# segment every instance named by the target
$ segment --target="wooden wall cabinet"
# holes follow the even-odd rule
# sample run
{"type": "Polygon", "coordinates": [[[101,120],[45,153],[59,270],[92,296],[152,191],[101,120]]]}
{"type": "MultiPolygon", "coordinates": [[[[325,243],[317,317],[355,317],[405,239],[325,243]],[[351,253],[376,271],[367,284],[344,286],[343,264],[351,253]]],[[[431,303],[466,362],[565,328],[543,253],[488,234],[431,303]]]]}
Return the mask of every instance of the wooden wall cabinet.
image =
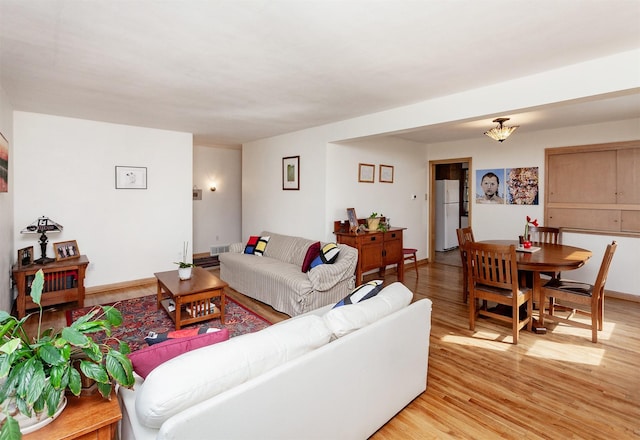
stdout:
{"type": "Polygon", "coordinates": [[[29,294],[32,279],[38,270],[43,269],[45,280],[41,301],[42,307],[76,301],[79,308],[84,307],[85,290],[84,285],[85,274],[89,261],[86,255],[82,255],[78,258],[58,261],[42,265],[36,263],[22,268],[17,263],[13,268],[13,276],[17,291],[17,312],[19,320],[25,316],[27,310],[39,307],[32,300],[29,294]]]}
{"type": "Polygon", "coordinates": [[[404,228],[398,227],[392,227],[387,232],[378,231],[354,233],[350,232],[348,222],[342,222],[338,221],[334,223],[334,231],[338,243],[348,245],[357,249],[358,253],[358,261],[356,269],[356,284],[362,284],[362,274],[377,268],[383,277],[385,268],[390,265],[397,265],[398,275],[398,281],[404,282],[403,233],[404,228]]]}
{"type": "Polygon", "coordinates": [[[635,234],[640,233],[640,140],[615,143],[545,149],[546,162],[545,225],[549,226],[594,231],[625,233],[635,234]]]}

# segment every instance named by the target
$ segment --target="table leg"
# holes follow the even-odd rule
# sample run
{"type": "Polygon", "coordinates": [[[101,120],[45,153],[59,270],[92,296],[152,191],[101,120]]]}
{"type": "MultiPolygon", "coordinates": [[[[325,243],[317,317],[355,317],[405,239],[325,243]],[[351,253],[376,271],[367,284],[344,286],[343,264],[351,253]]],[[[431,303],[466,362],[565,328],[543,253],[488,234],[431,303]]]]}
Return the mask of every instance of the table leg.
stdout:
{"type": "Polygon", "coordinates": [[[157,307],[159,311],[161,308],[162,293],[162,289],[160,281],[158,279],[157,286],[157,307]]]}
{"type": "MultiPolygon", "coordinates": [[[[539,313],[543,313],[544,303],[544,299],[542,295],[541,285],[541,281],[540,272],[536,271],[532,271],[533,279],[533,290],[532,295],[534,300],[537,299],[538,301],[538,307],[539,313]]],[[[546,334],[547,329],[538,322],[538,320],[532,317],[532,329],[535,333],[540,334],[546,334]]]]}
{"type": "Polygon", "coordinates": [[[226,301],[225,294],[224,290],[221,291],[220,302],[220,316],[221,324],[225,325],[225,305],[226,301]]]}

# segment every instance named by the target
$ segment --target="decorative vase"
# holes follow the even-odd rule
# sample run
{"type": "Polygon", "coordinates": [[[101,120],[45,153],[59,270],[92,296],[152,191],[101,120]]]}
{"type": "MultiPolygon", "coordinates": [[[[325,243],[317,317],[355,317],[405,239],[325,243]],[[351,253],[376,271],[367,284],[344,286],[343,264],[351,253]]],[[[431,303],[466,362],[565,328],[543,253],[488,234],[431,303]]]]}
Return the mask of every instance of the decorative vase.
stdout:
{"type": "Polygon", "coordinates": [[[367,219],[368,230],[373,231],[377,230],[379,225],[380,219],[379,217],[375,218],[371,218],[367,219]]]}
{"type": "Polygon", "coordinates": [[[192,267],[187,267],[185,268],[179,268],[178,271],[179,276],[180,280],[187,280],[191,278],[192,272],[192,267]]]}

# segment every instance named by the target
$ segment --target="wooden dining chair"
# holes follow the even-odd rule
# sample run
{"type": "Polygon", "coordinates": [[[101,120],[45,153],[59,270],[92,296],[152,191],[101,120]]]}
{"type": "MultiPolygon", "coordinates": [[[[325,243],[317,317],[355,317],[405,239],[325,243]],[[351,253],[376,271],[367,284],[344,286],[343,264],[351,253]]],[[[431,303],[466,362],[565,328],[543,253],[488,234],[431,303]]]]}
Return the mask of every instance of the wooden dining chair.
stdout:
{"type": "Polygon", "coordinates": [[[541,292],[544,296],[544,305],[548,304],[548,313],[543,306],[540,310],[540,324],[544,326],[544,319],[547,318],[574,326],[591,329],[593,343],[597,343],[597,331],[603,329],[603,321],[605,285],[613,256],[617,248],[617,242],[613,241],[606,249],[596,280],[594,285],[581,282],[568,280],[552,279],[541,288],[541,292]],[[554,314],[558,299],[565,309],[570,309],[569,315],[565,318],[554,314]],[[591,325],[571,319],[577,313],[587,314],[591,319],[591,325]],[[564,300],[569,304],[563,304],[564,300]]]}
{"type": "MultiPolygon", "coordinates": [[[[536,227],[531,225],[529,228],[529,239],[534,243],[538,243],[561,244],[561,232],[560,228],[540,226],[536,227]]],[[[531,272],[522,271],[520,276],[521,284],[529,287],[533,287],[533,280],[531,272]]],[[[546,275],[550,278],[561,278],[561,272],[541,272],[542,275],[546,275]]]]}
{"type": "Polygon", "coordinates": [[[467,242],[475,242],[472,229],[471,227],[464,227],[456,230],[459,246],[460,255],[461,255],[463,274],[463,302],[467,303],[469,289],[468,286],[469,278],[467,264],[467,259],[466,255],[465,246],[467,242]]]}
{"type": "Polygon", "coordinates": [[[530,241],[534,242],[556,244],[561,244],[561,232],[559,228],[551,227],[540,226],[536,227],[531,225],[529,228],[530,241]]]}
{"type": "Polygon", "coordinates": [[[472,242],[468,242],[465,246],[467,255],[467,264],[470,269],[469,298],[469,318],[470,330],[475,330],[476,318],[480,315],[489,317],[504,322],[510,323],[512,327],[513,344],[517,344],[519,332],[525,325],[530,331],[532,326],[532,290],[528,288],[520,288],[518,284],[517,258],[515,245],[502,245],[472,242]],[[506,316],[488,308],[489,302],[512,307],[510,316],[506,316]],[[526,303],[527,317],[520,317],[520,307],[526,303]],[[482,300],[482,303],[478,309],[478,300],[482,300]]]}

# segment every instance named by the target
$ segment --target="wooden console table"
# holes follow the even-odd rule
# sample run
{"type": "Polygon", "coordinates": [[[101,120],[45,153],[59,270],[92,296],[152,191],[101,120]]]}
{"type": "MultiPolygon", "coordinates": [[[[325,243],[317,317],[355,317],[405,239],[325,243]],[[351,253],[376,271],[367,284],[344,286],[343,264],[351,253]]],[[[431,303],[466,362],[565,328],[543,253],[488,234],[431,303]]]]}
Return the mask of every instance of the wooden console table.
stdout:
{"type": "Polygon", "coordinates": [[[114,392],[109,400],[104,399],[100,393],[91,396],[78,397],[74,396],[67,396],[67,405],[58,418],[46,426],[32,433],[22,436],[23,440],[49,440],[56,439],[97,440],[112,440],[116,438],[118,420],[122,418],[121,410],[114,392]]]}
{"type": "Polygon", "coordinates": [[[84,285],[85,274],[89,261],[86,255],[82,255],[78,258],[70,259],[48,263],[43,265],[37,264],[21,267],[17,263],[12,270],[17,289],[17,312],[19,320],[26,315],[26,310],[39,307],[32,300],[29,294],[31,282],[35,273],[42,269],[45,276],[45,281],[41,301],[42,307],[47,306],[77,301],[79,309],[84,307],[85,290],[84,285]]]}
{"type": "Polygon", "coordinates": [[[389,228],[386,232],[378,231],[370,231],[355,233],[349,231],[349,226],[348,222],[335,221],[334,224],[334,233],[337,238],[337,242],[351,246],[358,250],[358,261],[356,269],[356,284],[360,284],[364,273],[378,268],[380,276],[384,276],[385,268],[389,265],[397,265],[398,281],[404,282],[403,234],[403,230],[407,228],[396,227],[389,228]]]}

